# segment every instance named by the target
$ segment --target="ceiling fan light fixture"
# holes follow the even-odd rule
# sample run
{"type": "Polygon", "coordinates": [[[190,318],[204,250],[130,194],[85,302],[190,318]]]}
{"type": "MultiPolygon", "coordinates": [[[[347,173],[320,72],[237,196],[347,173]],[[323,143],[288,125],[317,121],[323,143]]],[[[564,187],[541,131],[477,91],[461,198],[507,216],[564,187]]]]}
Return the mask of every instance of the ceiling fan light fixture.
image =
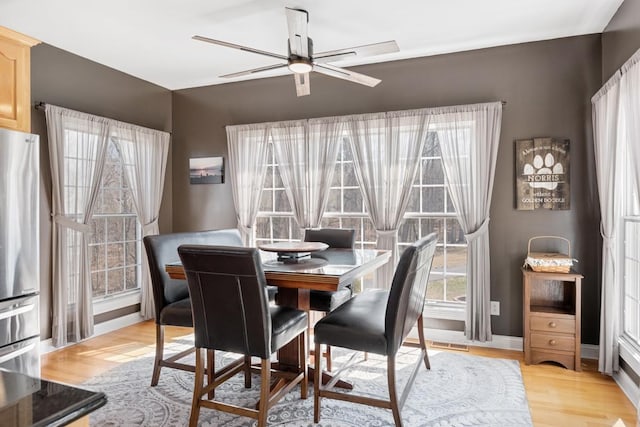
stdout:
{"type": "Polygon", "coordinates": [[[291,72],[298,74],[302,74],[307,73],[312,71],[313,67],[312,63],[308,59],[304,58],[300,58],[298,59],[290,59],[288,63],[288,67],[291,72]]]}

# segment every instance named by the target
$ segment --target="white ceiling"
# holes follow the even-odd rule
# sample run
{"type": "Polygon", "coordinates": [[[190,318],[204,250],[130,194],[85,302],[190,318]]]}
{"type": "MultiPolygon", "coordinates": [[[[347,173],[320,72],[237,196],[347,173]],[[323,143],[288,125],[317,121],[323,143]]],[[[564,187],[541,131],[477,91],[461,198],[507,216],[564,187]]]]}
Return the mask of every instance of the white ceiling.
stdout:
{"type": "MultiPolygon", "coordinates": [[[[302,8],[309,12],[309,35],[314,41],[314,51],[318,52],[391,40],[396,40],[400,48],[398,53],[333,63],[342,67],[547,39],[602,32],[623,0],[308,0],[113,0],[106,2],[87,0],[0,0],[0,25],[28,35],[49,44],[172,90],[224,83],[234,80],[219,78],[220,75],[278,63],[272,58],[192,40],[195,34],[277,53],[287,56],[287,29],[284,7],[302,8]]],[[[287,74],[287,69],[258,77],[287,74]]]]}

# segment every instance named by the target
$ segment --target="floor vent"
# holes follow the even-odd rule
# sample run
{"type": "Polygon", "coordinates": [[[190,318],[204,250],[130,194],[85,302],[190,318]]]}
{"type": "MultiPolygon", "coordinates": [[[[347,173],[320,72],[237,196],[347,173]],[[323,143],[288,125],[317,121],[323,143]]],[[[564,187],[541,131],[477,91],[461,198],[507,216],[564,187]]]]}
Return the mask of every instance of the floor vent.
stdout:
{"type": "Polygon", "coordinates": [[[454,350],[463,351],[467,351],[469,350],[467,345],[461,344],[448,343],[444,342],[431,341],[430,343],[430,347],[434,348],[438,348],[454,350]]]}

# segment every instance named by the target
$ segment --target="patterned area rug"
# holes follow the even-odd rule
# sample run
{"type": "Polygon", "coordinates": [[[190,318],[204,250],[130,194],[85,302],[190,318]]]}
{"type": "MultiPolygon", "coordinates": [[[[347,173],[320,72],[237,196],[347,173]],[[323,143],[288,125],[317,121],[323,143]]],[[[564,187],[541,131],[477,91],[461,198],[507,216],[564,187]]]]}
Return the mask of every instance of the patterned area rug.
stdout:
{"type": "MultiPolygon", "coordinates": [[[[531,419],[518,361],[472,356],[466,353],[430,351],[431,371],[422,366],[406,403],[401,412],[405,426],[413,427],[432,426],[532,426],[531,419]]],[[[188,424],[193,385],[193,374],[164,367],[157,387],[149,387],[154,358],[148,357],[126,363],[84,383],[83,387],[106,393],[109,403],[91,415],[91,426],[184,426],[188,424]]],[[[391,411],[347,402],[323,399],[320,426],[335,427],[394,426],[391,411]]],[[[283,426],[302,427],[313,426],[313,397],[310,383],[310,397],[304,401],[299,398],[299,388],[294,389],[269,411],[269,426],[283,426]]],[[[371,354],[368,359],[349,371],[345,378],[352,380],[358,393],[387,398],[386,359],[371,354]]],[[[232,403],[247,406],[255,404],[258,397],[259,376],[253,376],[253,389],[245,390],[242,375],[238,375],[216,390],[216,398],[232,403]]],[[[208,427],[221,426],[255,426],[254,420],[203,408],[200,414],[199,425],[208,427]]],[[[400,393],[417,355],[417,350],[403,348],[398,358],[398,389],[400,393]]],[[[348,355],[335,348],[334,363],[337,367],[348,359],[348,355]]],[[[236,356],[228,354],[227,361],[236,356]]]]}

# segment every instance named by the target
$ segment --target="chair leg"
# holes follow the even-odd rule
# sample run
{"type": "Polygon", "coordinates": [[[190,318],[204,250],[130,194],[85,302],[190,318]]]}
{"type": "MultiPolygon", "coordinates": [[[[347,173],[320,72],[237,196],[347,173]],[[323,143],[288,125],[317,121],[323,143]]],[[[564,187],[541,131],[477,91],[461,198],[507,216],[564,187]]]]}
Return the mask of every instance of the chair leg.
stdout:
{"type": "Polygon", "coordinates": [[[196,427],[198,422],[200,407],[200,403],[202,395],[205,368],[204,365],[204,349],[200,348],[196,348],[196,361],[195,374],[194,387],[191,411],[189,423],[189,427],[196,427]]]}
{"type": "Polygon", "coordinates": [[[388,385],[390,402],[395,424],[396,427],[402,427],[402,420],[400,416],[400,412],[399,408],[396,388],[395,361],[395,356],[387,356],[387,363],[388,385]]]}
{"type": "Polygon", "coordinates": [[[316,356],[314,359],[315,363],[314,382],[314,423],[320,423],[320,395],[319,397],[321,382],[322,362],[322,358],[320,355],[320,344],[316,342],[315,347],[315,352],[316,356]]]}
{"type": "Polygon", "coordinates": [[[251,388],[251,356],[245,354],[244,359],[244,384],[245,388],[251,388]]]}
{"type": "MultiPolygon", "coordinates": [[[[326,345],[326,349],[325,353],[321,354],[326,358],[326,370],[330,372],[332,371],[332,361],[331,350],[331,346],[327,345],[326,345]]],[[[321,314],[322,317],[325,317],[327,313],[323,312],[321,314]]],[[[320,357],[320,356],[321,355],[317,356],[320,357]]]]}
{"type": "Polygon", "coordinates": [[[159,380],[160,372],[161,368],[160,363],[163,359],[164,337],[164,326],[162,325],[156,324],[156,350],[155,355],[154,366],[152,375],[151,386],[156,386],[159,380]]]}
{"type": "Polygon", "coordinates": [[[308,395],[308,370],[307,361],[309,357],[306,344],[307,342],[307,336],[308,332],[303,332],[298,340],[299,344],[299,360],[301,360],[301,369],[304,375],[301,384],[301,399],[307,399],[308,395]]]}
{"type": "Polygon", "coordinates": [[[417,322],[419,339],[421,348],[424,353],[424,361],[426,369],[430,370],[430,363],[427,350],[426,343],[424,335],[424,325],[423,318],[422,314],[418,317],[417,322]]]}
{"type": "Polygon", "coordinates": [[[325,354],[327,367],[327,371],[332,372],[332,362],[331,347],[330,345],[326,345],[326,352],[325,354]]]}
{"type": "Polygon", "coordinates": [[[269,406],[269,402],[271,373],[270,372],[271,368],[271,364],[270,359],[261,359],[261,375],[260,396],[258,420],[258,427],[265,427],[267,424],[267,417],[269,406]]]}
{"type": "Polygon", "coordinates": [[[307,311],[307,332],[305,335],[306,344],[306,348],[308,348],[310,352],[312,351],[311,342],[311,331],[313,330],[312,326],[311,317],[311,311],[307,311]]]}
{"type": "MultiPolygon", "coordinates": [[[[213,383],[215,376],[215,352],[211,349],[207,349],[207,385],[213,383]]],[[[207,396],[209,400],[213,400],[215,396],[215,389],[212,389],[207,396]]]]}

